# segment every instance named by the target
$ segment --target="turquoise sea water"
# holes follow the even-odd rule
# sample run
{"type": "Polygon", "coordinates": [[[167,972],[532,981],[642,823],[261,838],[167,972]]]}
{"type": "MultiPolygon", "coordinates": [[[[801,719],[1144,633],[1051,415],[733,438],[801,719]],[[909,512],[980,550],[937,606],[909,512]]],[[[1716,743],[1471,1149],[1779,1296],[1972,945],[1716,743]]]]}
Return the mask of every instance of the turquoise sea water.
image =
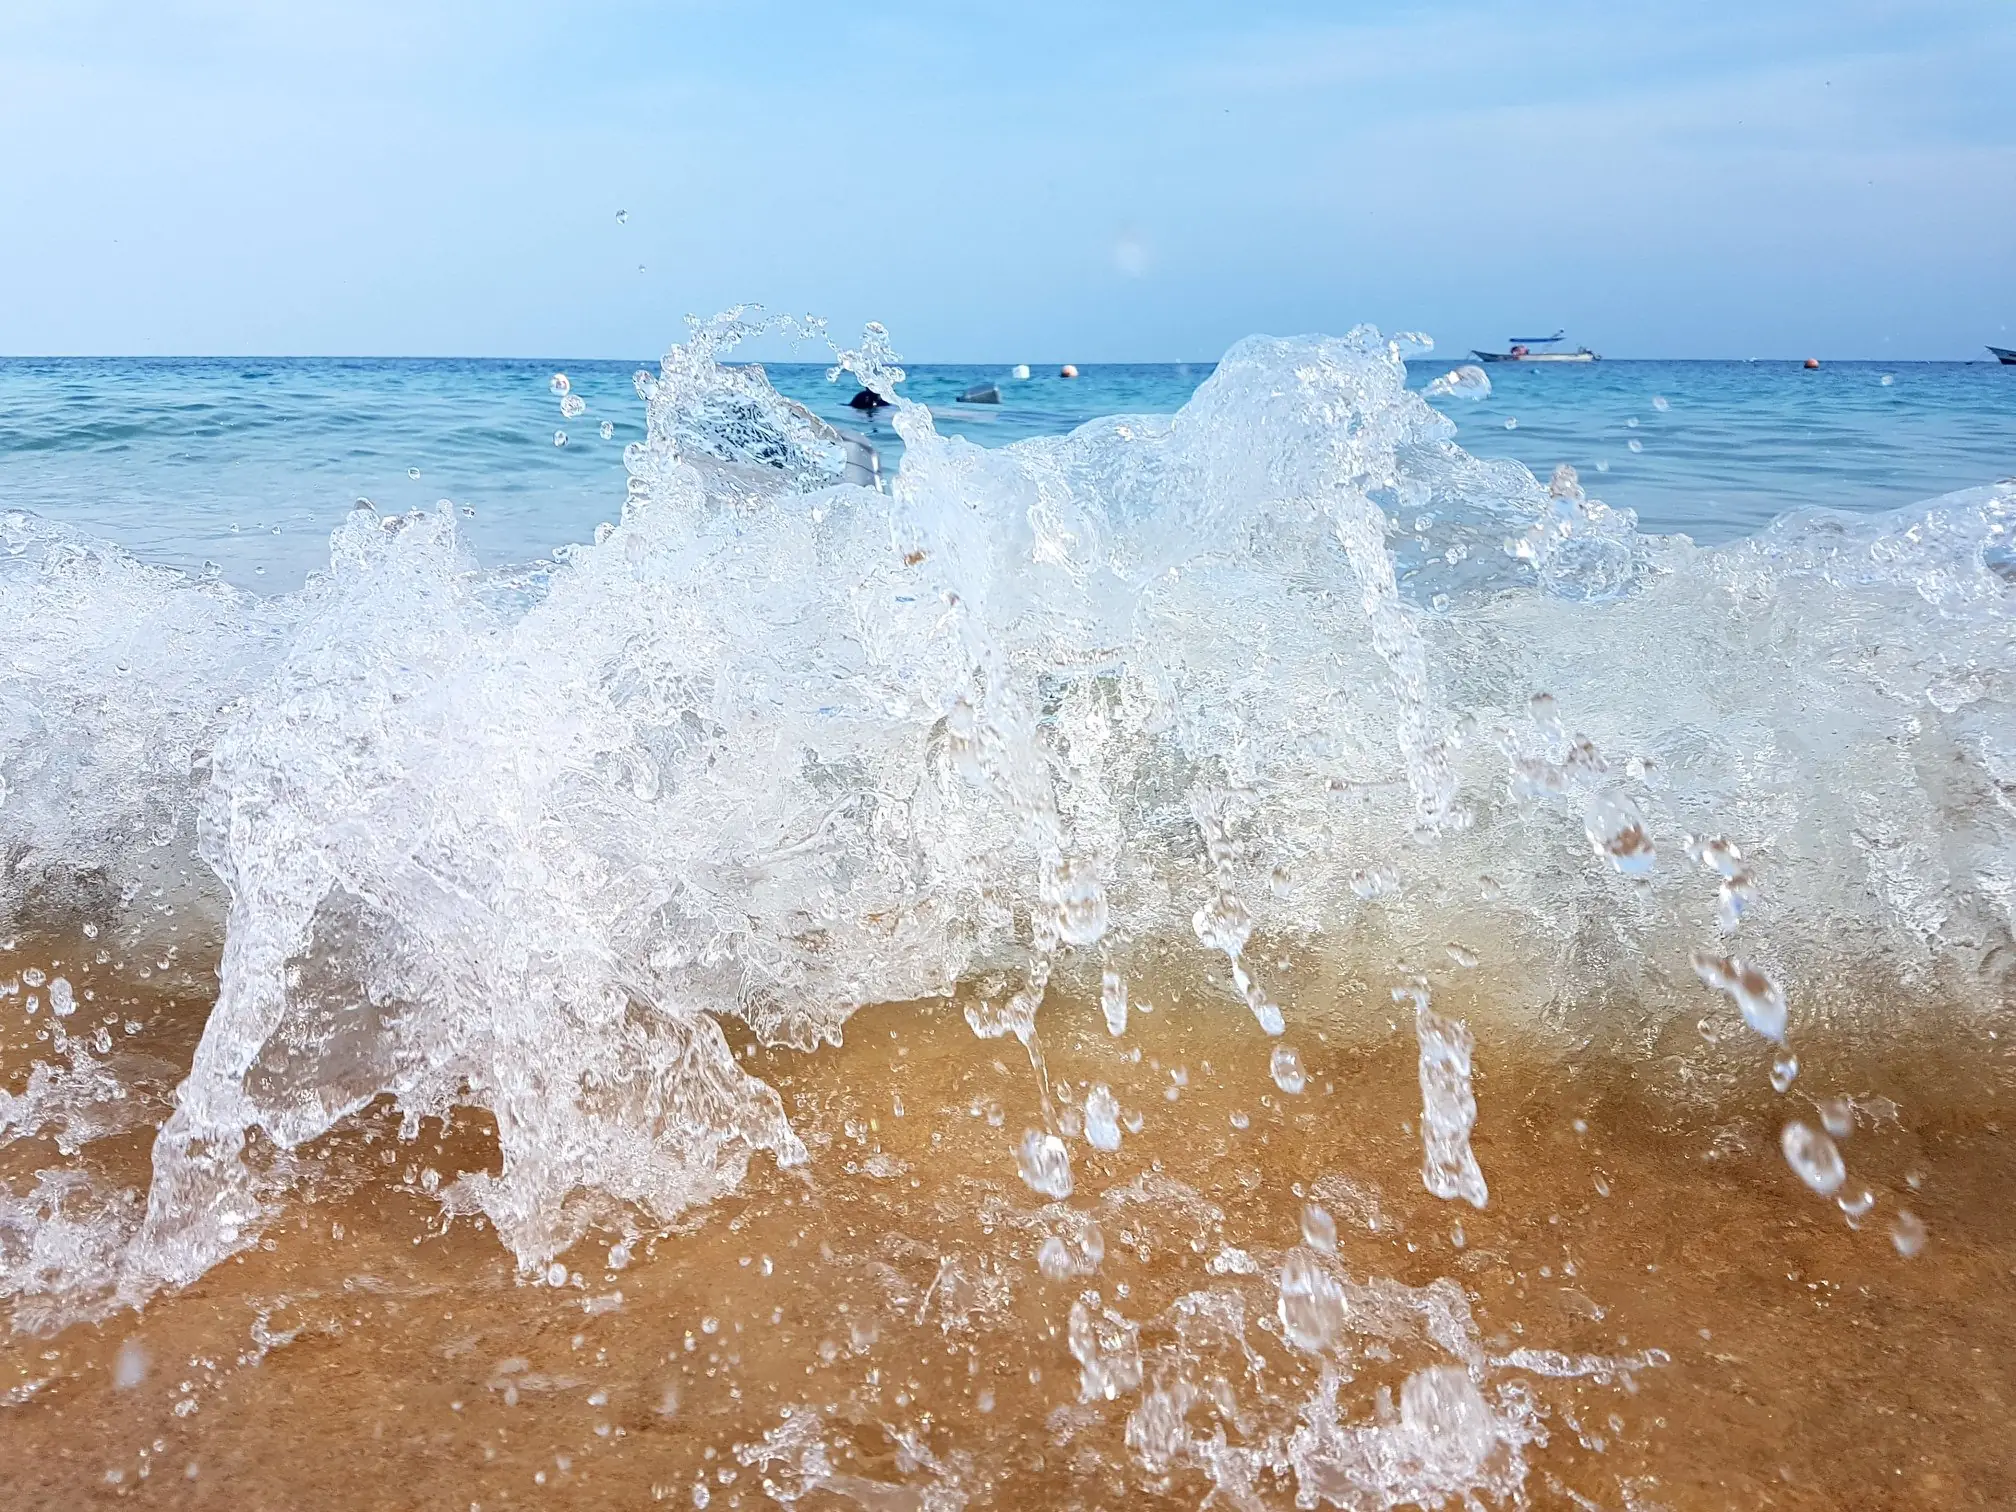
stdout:
{"type": "MultiPolygon", "coordinates": [[[[632,361],[305,359],[0,359],[0,504],[61,519],[155,561],[194,568],[213,560],[233,582],[271,592],[291,588],[326,559],[327,536],[359,496],[394,510],[450,498],[471,508],[470,538],[487,564],[534,560],[618,514],[624,491],[622,447],[643,434],[632,361]],[[586,412],[564,419],[548,384],[555,371],[567,372],[586,412]]],[[[1544,478],[1560,461],[1575,465],[1592,495],[1638,512],[1641,527],[1711,541],[1739,536],[1800,505],[1882,510],[2016,473],[2016,368],[1980,363],[1833,364],[1811,373],[1792,363],[1610,361],[1586,367],[1494,367],[1489,398],[1440,401],[1470,452],[1522,461],[1544,478]]],[[[987,447],[1064,430],[1104,415],[1175,410],[1213,369],[1203,364],[1089,366],[1073,381],[1046,365],[1019,382],[1002,366],[912,364],[905,392],[931,406],[939,428],[987,447]],[[999,383],[1001,405],[959,405],[956,395],[979,383],[999,383]]],[[[825,365],[771,365],[778,389],[874,440],[892,472],[902,451],[893,431],[845,407],[854,385],[828,383],[825,365]]],[[[1409,365],[1415,387],[1448,370],[1458,358],[1432,355],[1409,365]]]]}

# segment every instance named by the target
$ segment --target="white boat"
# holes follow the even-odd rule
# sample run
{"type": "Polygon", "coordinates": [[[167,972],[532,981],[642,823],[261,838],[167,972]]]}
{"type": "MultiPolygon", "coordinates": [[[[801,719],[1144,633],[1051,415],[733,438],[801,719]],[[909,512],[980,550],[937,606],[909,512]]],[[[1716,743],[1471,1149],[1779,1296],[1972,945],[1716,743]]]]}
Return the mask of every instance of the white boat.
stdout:
{"type": "Polygon", "coordinates": [[[1545,350],[1564,340],[1565,332],[1557,331],[1554,335],[1544,338],[1509,338],[1509,351],[1499,353],[1472,349],[1479,360],[1487,362],[1526,362],[1587,363],[1601,360],[1600,356],[1585,346],[1572,351],[1545,350]]]}

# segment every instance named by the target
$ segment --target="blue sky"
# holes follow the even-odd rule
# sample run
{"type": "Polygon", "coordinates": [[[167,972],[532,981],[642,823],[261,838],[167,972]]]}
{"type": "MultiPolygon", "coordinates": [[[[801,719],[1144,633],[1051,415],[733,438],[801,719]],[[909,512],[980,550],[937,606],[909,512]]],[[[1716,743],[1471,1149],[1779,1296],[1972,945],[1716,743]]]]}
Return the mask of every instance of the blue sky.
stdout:
{"type": "Polygon", "coordinates": [[[390,353],[645,357],[678,335],[680,316],[745,300],[829,316],[840,334],[881,318],[911,359],[1043,362],[1204,358],[1251,331],[1341,330],[1361,321],[1428,331],[1446,352],[1558,325],[1612,356],[1958,357],[2016,339],[2016,4],[1775,0],[1760,4],[1303,4],[1021,0],[997,6],[413,0],[0,0],[0,125],[12,150],[0,187],[0,352],[390,353]]]}

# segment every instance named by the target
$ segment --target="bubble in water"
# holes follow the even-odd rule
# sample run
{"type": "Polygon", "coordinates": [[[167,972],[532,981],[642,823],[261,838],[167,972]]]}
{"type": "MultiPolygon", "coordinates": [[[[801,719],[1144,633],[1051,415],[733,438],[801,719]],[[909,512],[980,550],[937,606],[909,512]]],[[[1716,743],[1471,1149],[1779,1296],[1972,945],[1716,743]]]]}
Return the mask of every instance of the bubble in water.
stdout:
{"type": "Polygon", "coordinates": [[[563,430],[555,430],[553,437],[553,444],[556,448],[566,446],[568,443],[567,433],[563,430]]]}
{"type": "Polygon", "coordinates": [[[1745,1020],[1755,1032],[1768,1040],[1783,1044],[1789,1014],[1784,990],[1764,972],[1737,958],[1717,957],[1705,952],[1696,952],[1692,958],[1693,969],[1704,984],[1727,993],[1735,1000],[1745,1020]]]}
{"type": "Polygon", "coordinates": [[[554,374],[549,381],[549,391],[556,396],[565,396],[570,392],[571,386],[568,376],[564,372],[554,374]]]}
{"type": "Polygon", "coordinates": [[[118,1390],[129,1390],[141,1384],[147,1376],[150,1366],[150,1357],[144,1345],[138,1339],[128,1339],[121,1345],[113,1364],[113,1383],[118,1390]]]}
{"type": "Polygon", "coordinates": [[[1101,1006],[1110,1034],[1117,1037],[1125,1032],[1128,1015],[1128,990],[1125,978],[1117,972],[1109,969],[1102,973],[1101,1006]]]}
{"type": "Polygon", "coordinates": [[[1282,1045],[1274,1048],[1271,1059],[1271,1071],[1274,1082],[1284,1092],[1292,1095],[1302,1093],[1306,1083],[1306,1075],[1299,1053],[1293,1048],[1282,1045]]]}
{"type": "Polygon", "coordinates": [[[1467,947],[1454,941],[1445,943],[1445,951],[1451,961],[1460,968],[1467,969],[1474,968],[1479,962],[1479,956],[1467,947]]]}
{"type": "Polygon", "coordinates": [[[1771,1072],[1771,1081],[1775,1091],[1781,1094],[1785,1092],[1797,1077],[1799,1066],[1797,1056],[1788,1050],[1780,1052],[1774,1059],[1771,1072]]]}
{"type": "Polygon", "coordinates": [[[1845,1165],[1837,1148],[1826,1134],[1799,1120],[1793,1120],[1786,1125],[1781,1136],[1781,1147],[1788,1163],[1809,1189],[1822,1196],[1832,1195],[1845,1181],[1845,1165]]]}
{"type": "Polygon", "coordinates": [[[1492,387],[1489,377],[1481,367],[1472,364],[1459,367],[1431,381],[1424,389],[1424,395],[1429,398],[1452,397],[1470,400],[1480,400],[1490,395],[1492,387]]]}
{"type": "Polygon", "coordinates": [[[1091,1088],[1087,1095],[1084,1106],[1084,1130],[1086,1139],[1094,1148],[1109,1152],[1117,1150],[1121,1142],[1121,1130],[1119,1124],[1119,1105],[1110,1088],[1105,1083],[1098,1083],[1091,1088]]]}
{"type": "Polygon", "coordinates": [[[39,968],[30,967],[22,971],[21,978],[24,985],[31,988],[41,988],[47,980],[46,973],[39,968]]]}
{"type": "Polygon", "coordinates": [[[1334,1254],[1337,1246],[1337,1234],[1335,1221],[1332,1215],[1319,1205],[1311,1203],[1303,1206],[1300,1219],[1303,1242],[1313,1249],[1325,1253],[1334,1254]]]}
{"type": "Polygon", "coordinates": [[[1846,1138],[1852,1131],[1854,1123],[1854,1109],[1851,1101],[1843,1096],[1820,1100],[1816,1105],[1816,1110],[1826,1131],[1836,1139],[1846,1138]]]}
{"type": "Polygon", "coordinates": [[[549,1265],[545,1273],[545,1281],[550,1286],[556,1287],[564,1285],[567,1279],[567,1271],[564,1265],[557,1261],[549,1265]]]}
{"type": "Polygon", "coordinates": [[[1909,1210],[1900,1210],[1891,1227],[1891,1236],[1893,1244],[1899,1254],[1907,1258],[1915,1257],[1922,1251],[1926,1242],[1926,1228],[1922,1220],[1909,1210]]]}
{"type": "Polygon", "coordinates": [[[1637,879],[1648,878],[1656,861],[1656,850],[1646,830],[1642,813],[1630,797],[1612,792],[1593,795],[1585,809],[1585,831],[1595,854],[1607,860],[1620,874],[1637,879]]]}
{"type": "Polygon", "coordinates": [[[67,979],[59,976],[55,978],[49,983],[48,990],[49,1003],[52,1010],[58,1017],[67,1017],[74,1013],[76,1005],[73,989],[67,979]]]}
{"type": "Polygon", "coordinates": [[[585,412],[586,406],[585,401],[577,394],[570,393],[561,399],[560,409],[564,418],[573,419],[585,412]]]}
{"type": "Polygon", "coordinates": [[[602,439],[606,441],[613,439],[615,429],[613,422],[606,420],[600,423],[599,433],[602,439]]]}
{"type": "Polygon", "coordinates": [[[1651,402],[1654,409],[1663,412],[1670,410],[1670,402],[1663,396],[1654,395],[1651,402]]]}
{"type": "Polygon", "coordinates": [[[1346,1303],[1342,1289],[1313,1253],[1303,1248],[1292,1252],[1283,1266],[1276,1311],[1289,1341],[1305,1351],[1319,1352],[1333,1345],[1341,1334],[1346,1303]]]}
{"type": "Polygon", "coordinates": [[[1073,1186],[1068,1153],[1062,1140],[1055,1135],[1032,1129],[1025,1132],[1017,1153],[1018,1166],[1024,1182],[1037,1193],[1061,1200],[1071,1195],[1073,1186]]]}

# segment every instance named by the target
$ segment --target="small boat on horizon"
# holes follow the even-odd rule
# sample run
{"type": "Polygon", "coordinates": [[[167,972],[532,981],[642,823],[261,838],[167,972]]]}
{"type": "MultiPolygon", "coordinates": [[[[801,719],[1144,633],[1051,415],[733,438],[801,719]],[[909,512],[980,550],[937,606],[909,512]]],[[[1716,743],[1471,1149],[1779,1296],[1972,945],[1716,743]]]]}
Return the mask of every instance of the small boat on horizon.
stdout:
{"type": "Polygon", "coordinates": [[[1986,348],[2004,365],[2016,365],[2016,350],[2005,349],[1990,345],[1986,348]]]}
{"type": "Polygon", "coordinates": [[[1565,331],[1558,331],[1551,336],[1544,338],[1509,338],[1509,351],[1500,353],[1473,349],[1473,353],[1479,360],[1487,362],[1530,362],[1585,363],[1599,361],[1601,357],[1584,345],[1573,351],[1535,350],[1554,346],[1565,338],[1565,331]]]}

